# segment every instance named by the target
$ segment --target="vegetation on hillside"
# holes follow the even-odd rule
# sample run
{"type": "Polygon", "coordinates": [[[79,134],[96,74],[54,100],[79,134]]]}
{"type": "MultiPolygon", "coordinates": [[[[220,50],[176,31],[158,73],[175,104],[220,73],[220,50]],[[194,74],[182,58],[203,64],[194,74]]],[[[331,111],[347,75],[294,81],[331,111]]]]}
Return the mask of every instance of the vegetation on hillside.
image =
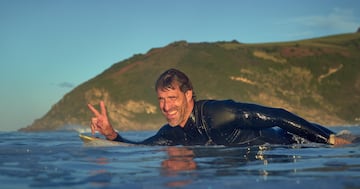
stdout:
{"type": "Polygon", "coordinates": [[[194,83],[197,99],[232,99],[240,101],[285,108],[311,121],[326,125],[360,124],[360,118],[360,53],[360,33],[354,33],[290,42],[258,44],[243,44],[236,41],[207,43],[189,43],[185,41],[174,42],[162,48],[155,48],[150,50],[145,54],[137,54],[130,58],[117,63],[97,76],[79,86],[66,95],[41,118],[22,130],[27,131],[52,130],[60,128],[66,125],[79,125],[88,126],[91,113],[87,108],[86,103],[98,104],[100,100],[104,100],[108,110],[110,119],[115,127],[120,130],[141,130],[158,129],[165,121],[160,114],[157,104],[154,83],[158,75],[168,68],[177,68],[187,73],[194,83]]]}

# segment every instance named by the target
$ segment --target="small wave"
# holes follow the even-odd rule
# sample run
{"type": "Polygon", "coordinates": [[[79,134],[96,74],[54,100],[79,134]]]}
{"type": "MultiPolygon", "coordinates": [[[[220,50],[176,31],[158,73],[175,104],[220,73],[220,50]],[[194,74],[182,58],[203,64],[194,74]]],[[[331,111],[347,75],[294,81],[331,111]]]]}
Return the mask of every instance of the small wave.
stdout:
{"type": "Polygon", "coordinates": [[[65,126],[58,130],[59,131],[75,131],[79,133],[90,133],[91,131],[92,130],[88,127],[83,126],[79,125],[65,125],[65,126]]]}

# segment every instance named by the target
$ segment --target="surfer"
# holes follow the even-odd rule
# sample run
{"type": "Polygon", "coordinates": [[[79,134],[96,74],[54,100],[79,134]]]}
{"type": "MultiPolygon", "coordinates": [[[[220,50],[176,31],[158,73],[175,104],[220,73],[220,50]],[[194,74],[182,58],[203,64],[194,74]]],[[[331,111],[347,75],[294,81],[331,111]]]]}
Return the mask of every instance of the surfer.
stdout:
{"type": "Polygon", "coordinates": [[[104,102],[100,101],[100,112],[94,108],[91,104],[88,105],[89,109],[93,112],[94,116],[91,120],[91,129],[93,135],[97,130],[109,140],[135,144],[156,145],[224,145],[228,146],[239,145],[259,145],[267,143],[272,144],[291,144],[308,142],[312,142],[336,145],[347,144],[351,142],[338,136],[332,131],[320,125],[309,122],[302,118],[283,109],[277,108],[267,107],[255,104],[236,102],[232,100],[196,100],[192,84],[188,77],[182,72],[176,69],[169,69],[159,76],[155,84],[160,109],[168,123],[163,126],[156,134],[142,141],[136,142],[124,138],[114,130],[109,120],[104,102]]]}

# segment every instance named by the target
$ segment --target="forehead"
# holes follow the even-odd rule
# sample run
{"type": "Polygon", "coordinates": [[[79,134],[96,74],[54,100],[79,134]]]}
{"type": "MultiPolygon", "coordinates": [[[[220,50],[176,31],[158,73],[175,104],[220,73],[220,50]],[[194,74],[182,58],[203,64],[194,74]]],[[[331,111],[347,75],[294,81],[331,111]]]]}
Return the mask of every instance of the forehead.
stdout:
{"type": "Polygon", "coordinates": [[[168,95],[172,95],[176,94],[181,93],[181,91],[178,84],[174,84],[173,86],[172,84],[172,88],[168,87],[170,88],[158,88],[157,91],[157,95],[160,96],[168,95]]]}

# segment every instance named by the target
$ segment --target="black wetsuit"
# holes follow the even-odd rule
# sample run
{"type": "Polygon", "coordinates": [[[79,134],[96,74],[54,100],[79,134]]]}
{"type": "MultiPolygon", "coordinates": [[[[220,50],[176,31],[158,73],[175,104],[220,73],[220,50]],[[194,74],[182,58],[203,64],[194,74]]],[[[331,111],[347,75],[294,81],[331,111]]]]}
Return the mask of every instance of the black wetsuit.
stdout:
{"type": "Polygon", "coordinates": [[[177,126],[173,127],[167,124],[162,127],[155,135],[143,141],[139,142],[130,141],[118,135],[116,141],[139,144],[152,145],[224,145],[228,146],[237,145],[259,145],[267,143],[274,144],[288,144],[299,143],[299,138],[307,141],[321,143],[328,143],[329,136],[334,133],[328,129],[319,125],[311,123],[283,109],[266,107],[254,104],[240,103],[229,100],[222,101],[216,100],[203,100],[195,102],[192,113],[184,127],[177,126]]]}

